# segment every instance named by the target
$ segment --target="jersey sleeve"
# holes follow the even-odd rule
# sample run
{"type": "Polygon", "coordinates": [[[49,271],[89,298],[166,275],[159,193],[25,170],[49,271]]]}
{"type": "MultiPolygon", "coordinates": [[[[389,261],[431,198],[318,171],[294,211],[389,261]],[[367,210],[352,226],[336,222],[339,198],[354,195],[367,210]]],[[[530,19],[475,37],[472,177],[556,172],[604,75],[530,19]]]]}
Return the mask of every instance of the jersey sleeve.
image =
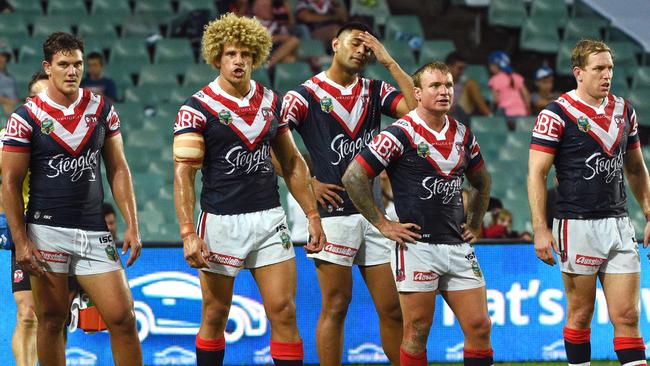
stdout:
{"type": "Polygon", "coordinates": [[[23,106],[10,116],[5,129],[5,134],[3,138],[3,143],[2,150],[12,152],[23,152],[28,153],[31,149],[31,140],[33,129],[33,125],[29,123],[30,118],[24,106],[23,106]]]}
{"type": "Polygon", "coordinates": [[[545,152],[554,155],[561,141],[565,127],[564,120],[553,110],[556,103],[552,103],[543,110],[541,111],[536,120],[534,129],[533,129],[530,149],[545,152]]]}
{"type": "Polygon", "coordinates": [[[275,92],[273,92],[274,96],[273,109],[274,116],[278,119],[278,126],[277,135],[283,134],[289,131],[289,122],[282,118],[282,111],[283,103],[275,92]]]}
{"type": "Polygon", "coordinates": [[[481,153],[480,146],[475,136],[471,132],[468,141],[468,146],[470,153],[470,159],[468,165],[468,170],[475,170],[479,169],[484,165],[484,161],[481,153]]]}
{"type": "Polygon", "coordinates": [[[190,98],[181,106],[177,114],[174,124],[174,135],[193,132],[200,133],[202,134],[205,129],[207,118],[200,106],[200,102],[196,101],[194,98],[190,98]]]}
{"type": "Polygon", "coordinates": [[[361,151],[354,159],[364,167],[369,177],[375,177],[403,154],[405,145],[400,138],[404,133],[397,127],[393,126],[389,126],[374,138],[372,142],[361,151]]]}
{"type": "Polygon", "coordinates": [[[115,105],[109,105],[109,111],[105,120],[106,122],[106,132],[107,130],[106,137],[109,138],[115,136],[121,133],[120,129],[121,127],[121,122],[118,114],[114,106],[115,105]]]}
{"type": "Polygon", "coordinates": [[[309,107],[305,95],[298,90],[292,90],[285,95],[282,102],[281,115],[281,124],[285,124],[293,128],[300,126],[300,124],[306,121],[308,114],[309,107]]]}
{"type": "Polygon", "coordinates": [[[382,81],[378,81],[380,84],[380,93],[382,113],[383,114],[396,118],[401,116],[397,116],[397,107],[399,103],[403,98],[403,94],[392,85],[386,82],[382,81]]]}
{"type": "Polygon", "coordinates": [[[640,138],[638,132],[638,127],[637,116],[635,111],[633,107],[626,100],[626,107],[627,117],[630,123],[630,128],[628,136],[627,145],[627,151],[635,149],[640,148],[640,138]]]}

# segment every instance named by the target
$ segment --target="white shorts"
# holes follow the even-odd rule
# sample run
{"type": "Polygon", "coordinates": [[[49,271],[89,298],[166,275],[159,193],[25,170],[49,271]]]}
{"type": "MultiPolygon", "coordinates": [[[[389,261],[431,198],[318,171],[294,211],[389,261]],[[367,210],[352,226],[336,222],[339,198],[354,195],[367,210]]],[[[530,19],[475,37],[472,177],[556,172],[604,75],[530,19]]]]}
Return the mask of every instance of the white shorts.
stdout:
{"type": "Polygon", "coordinates": [[[561,219],[553,219],[553,235],[560,253],[560,268],[562,272],[576,274],[591,275],[598,272],[609,273],[640,273],[640,257],[636,240],[634,227],[628,217],[621,217],[617,218],[611,218],[587,220],[561,219]]]}
{"type": "Polygon", "coordinates": [[[66,273],[72,275],[84,275],[99,274],[118,270],[123,268],[118,251],[109,231],[92,231],[35,224],[27,224],[28,237],[35,245],[45,260],[45,272],[66,273]]]}
{"type": "Polygon", "coordinates": [[[309,257],[345,266],[351,266],[354,264],[363,266],[367,266],[390,263],[390,252],[394,242],[386,238],[368,221],[360,214],[354,214],[347,216],[340,216],[321,218],[322,226],[327,238],[327,243],[324,249],[317,253],[306,255],[309,257]]]}
{"type": "Polygon", "coordinates": [[[229,276],[235,277],[242,268],[256,268],[285,261],[295,257],[290,235],[284,211],[281,206],[271,209],[248,213],[232,215],[215,215],[204,212],[200,214],[197,229],[199,236],[204,239],[210,250],[210,256],[208,260],[209,268],[204,270],[229,276]]]}
{"type": "Polygon", "coordinates": [[[473,248],[469,243],[450,245],[418,242],[414,244],[407,244],[406,250],[397,244],[391,261],[391,265],[395,275],[398,292],[429,292],[438,290],[443,291],[456,291],[477,288],[485,286],[485,281],[473,248]]]}

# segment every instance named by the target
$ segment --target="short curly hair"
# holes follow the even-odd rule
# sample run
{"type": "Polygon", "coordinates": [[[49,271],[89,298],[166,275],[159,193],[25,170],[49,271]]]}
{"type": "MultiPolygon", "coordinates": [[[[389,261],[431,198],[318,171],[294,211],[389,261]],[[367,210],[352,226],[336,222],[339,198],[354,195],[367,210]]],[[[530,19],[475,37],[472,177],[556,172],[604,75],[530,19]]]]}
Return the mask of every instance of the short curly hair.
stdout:
{"type": "Polygon", "coordinates": [[[220,58],[223,49],[226,44],[239,44],[248,47],[253,54],[253,69],[257,68],[268,58],[272,44],[272,40],[271,36],[265,27],[255,18],[241,17],[232,13],[228,13],[213,21],[206,25],[202,39],[202,52],[204,60],[207,64],[212,65],[214,61],[220,58]]]}

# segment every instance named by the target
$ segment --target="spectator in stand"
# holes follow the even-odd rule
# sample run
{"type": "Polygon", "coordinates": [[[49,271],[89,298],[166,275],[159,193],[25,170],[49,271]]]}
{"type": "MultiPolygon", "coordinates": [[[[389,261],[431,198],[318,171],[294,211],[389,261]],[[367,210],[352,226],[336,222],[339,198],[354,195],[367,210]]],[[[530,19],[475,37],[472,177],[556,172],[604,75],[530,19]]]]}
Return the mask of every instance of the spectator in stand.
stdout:
{"type": "Polygon", "coordinates": [[[8,72],[7,65],[12,56],[11,52],[8,48],[0,49],[0,105],[4,109],[4,113],[8,115],[14,111],[16,103],[18,100],[18,91],[15,77],[8,72]]]}
{"type": "Polygon", "coordinates": [[[458,52],[454,51],[448,55],[445,61],[454,80],[454,94],[455,98],[451,113],[454,118],[462,122],[468,122],[471,115],[481,115],[488,116],[492,115],[492,111],[481,94],[480,86],[476,81],[463,75],[467,64],[466,59],[458,52]]]}
{"type": "Polygon", "coordinates": [[[527,232],[520,233],[512,230],[512,213],[506,209],[501,209],[496,216],[495,222],[490,226],[484,229],[484,238],[493,239],[518,239],[524,241],[532,241],[532,236],[527,232]]]}
{"type": "Polygon", "coordinates": [[[531,98],[533,113],[533,115],[537,115],[551,102],[559,97],[559,92],[554,89],[554,72],[549,66],[543,66],[537,70],[535,74],[535,86],[537,90],[531,94],[531,98]]]}
{"type": "Polygon", "coordinates": [[[348,18],[347,10],[339,0],[297,0],[296,5],[296,17],[298,21],[307,25],[311,32],[312,37],[322,41],[326,50],[331,50],[331,40],[336,37],[339,29],[343,23],[347,22],[348,18]]]}
{"type": "Polygon", "coordinates": [[[508,55],[502,51],[494,51],[488,55],[489,69],[492,76],[489,80],[488,85],[492,91],[493,97],[493,102],[497,108],[497,112],[505,115],[508,120],[508,126],[511,130],[514,129],[514,118],[517,117],[530,115],[530,94],[524,83],[524,79],[522,75],[513,71],[508,55]]]}
{"type": "Polygon", "coordinates": [[[287,0],[253,0],[251,8],[251,14],[256,17],[261,24],[266,27],[272,38],[272,45],[271,56],[268,62],[268,67],[271,68],[278,63],[291,63],[296,61],[297,57],[297,52],[300,42],[298,38],[290,33],[289,29],[294,21],[290,11],[290,7],[287,0]]]}
{"type": "Polygon", "coordinates": [[[88,89],[93,92],[104,96],[113,103],[115,103],[117,99],[117,89],[114,81],[110,78],[103,75],[103,58],[101,54],[97,52],[91,52],[87,57],[87,61],[85,67],[87,71],[87,75],[82,80],[80,86],[81,88],[88,89]]]}
{"type": "Polygon", "coordinates": [[[8,0],[0,0],[0,13],[12,13],[14,10],[8,0]]]}

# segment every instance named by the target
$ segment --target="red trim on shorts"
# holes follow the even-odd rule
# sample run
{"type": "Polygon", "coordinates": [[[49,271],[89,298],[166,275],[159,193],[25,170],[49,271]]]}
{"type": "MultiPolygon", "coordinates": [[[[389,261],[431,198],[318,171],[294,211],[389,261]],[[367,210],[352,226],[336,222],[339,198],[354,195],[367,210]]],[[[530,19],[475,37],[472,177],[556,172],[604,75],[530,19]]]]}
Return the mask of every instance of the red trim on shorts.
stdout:
{"type": "Polygon", "coordinates": [[[614,337],[613,341],[614,345],[614,350],[616,351],[630,349],[645,350],[645,345],[642,337],[614,337]]]}
{"type": "Polygon", "coordinates": [[[572,329],[564,326],[563,331],[563,338],[568,342],[574,344],[582,344],[590,342],[590,336],[591,330],[590,328],[584,329],[572,329]]]}
{"type": "Polygon", "coordinates": [[[472,349],[466,349],[465,347],[464,352],[464,358],[484,358],[493,357],[493,350],[492,348],[480,350],[472,349]]]}
{"type": "Polygon", "coordinates": [[[199,232],[199,236],[203,241],[205,233],[205,228],[207,217],[207,213],[202,211],[201,213],[200,222],[199,232]]]}
{"type": "Polygon", "coordinates": [[[568,256],[568,248],[569,244],[568,239],[568,219],[562,219],[563,221],[563,230],[562,234],[563,238],[563,243],[565,256],[568,256]]]}
{"type": "Polygon", "coordinates": [[[400,347],[400,366],[426,366],[427,364],[426,351],[422,353],[418,354],[412,354],[406,351],[400,347]]]}
{"type": "Polygon", "coordinates": [[[295,342],[282,342],[270,340],[270,353],[272,358],[278,360],[298,360],[302,361],[304,357],[303,346],[303,341],[295,342]]]}
{"type": "Polygon", "coordinates": [[[224,336],[216,339],[202,339],[197,333],[195,340],[195,344],[196,348],[207,351],[220,351],[225,349],[226,342],[224,336]]]}

